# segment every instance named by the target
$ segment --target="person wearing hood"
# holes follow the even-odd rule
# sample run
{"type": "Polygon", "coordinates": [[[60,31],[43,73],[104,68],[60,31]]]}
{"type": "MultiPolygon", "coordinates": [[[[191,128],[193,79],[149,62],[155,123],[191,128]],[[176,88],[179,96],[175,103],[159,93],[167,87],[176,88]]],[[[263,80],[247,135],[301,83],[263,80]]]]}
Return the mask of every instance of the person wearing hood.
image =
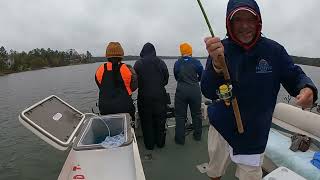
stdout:
{"type": "Polygon", "coordinates": [[[262,23],[261,14],[258,5],[255,0],[229,0],[227,7],[226,19],[227,37],[221,41],[218,37],[211,37],[205,38],[206,48],[209,54],[206,67],[201,80],[201,89],[204,96],[214,101],[208,108],[208,113],[210,124],[208,135],[208,150],[210,160],[207,175],[213,179],[219,179],[224,173],[230,161],[231,160],[237,164],[236,176],[241,180],[257,180],[262,178],[262,171],[261,166],[271,124],[272,120],[272,115],[277,101],[277,97],[281,83],[290,95],[296,97],[296,104],[304,108],[309,107],[317,100],[317,89],[309,77],[305,74],[301,68],[293,63],[292,59],[283,46],[276,42],[261,35],[262,23]],[[237,98],[244,130],[242,134],[238,133],[232,106],[226,106],[224,101],[216,101],[218,98],[216,92],[222,84],[226,83],[223,78],[221,60],[218,56],[225,57],[231,78],[233,95],[237,98]]]}
{"type": "Polygon", "coordinates": [[[105,115],[119,113],[129,113],[133,121],[135,120],[135,109],[132,98],[131,99],[132,92],[136,90],[138,85],[137,80],[137,75],[132,67],[121,62],[124,56],[124,51],[119,42],[110,42],[107,47],[106,52],[106,57],[108,62],[100,65],[96,71],[95,78],[96,83],[99,89],[99,110],[101,115],[105,115]]]}
{"type": "Polygon", "coordinates": [[[175,143],[184,145],[185,141],[185,123],[187,116],[187,110],[189,105],[192,118],[192,123],[194,131],[193,134],[194,139],[197,141],[201,140],[202,130],[202,124],[201,101],[201,92],[199,82],[201,78],[203,67],[200,61],[192,57],[192,46],[187,43],[182,43],[180,46],[181,57],[175,62],[174,67],[174,76],[177,82],[177,86],[175,96],[175,118],[176,122],[175,133],[175,143]]]}
{"type": "Polygon", "coordinates": [[[169,74],[165,62],[156,56],[156,51],[154,46],[150,43],[146,43],[143,47],[140,56],[141,58],[134,63],[134,68],[137,73],[138,77],[138,111],[141,122],[144,141],[145,146],[147,150],[153,150],[155,145],[161,148],[165,145],[166,131],[165,133],[166,113],[166,91],[165,87],[168,83],[169,74]]]}

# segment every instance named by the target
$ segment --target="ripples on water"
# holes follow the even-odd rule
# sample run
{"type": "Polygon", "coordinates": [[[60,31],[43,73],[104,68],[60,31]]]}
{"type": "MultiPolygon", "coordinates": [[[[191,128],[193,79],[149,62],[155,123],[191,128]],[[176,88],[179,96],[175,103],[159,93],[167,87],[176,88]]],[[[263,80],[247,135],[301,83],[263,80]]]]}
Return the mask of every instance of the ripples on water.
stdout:
{"type": "MultiPolygon", "coordinates": [[[[92,64],[80,65],[53,68],[27,72],[18,73],[0,77],[0,128],[0,180],[15,180],[19,179],[28,180],[55,180],[58,176],[67,155],[67,153],[55,149],[41,140],[20,124],[18,120],[18,114],[27,107],[52,94],[56,95],[82,112],[91,112],[91,108],[95,106],[97,100],[98,90],[95,84],[94,76],[96,69],[101,63],[96,63],[92,64]]],[[[166,88],[170,93],[173,101],[176,85],[173,75],[173,65],[175,60],[166,60],[170,75],[169,84],[166,88]]],[[[311,76],[317,87],[320,87],[320,68],[308,66],[302,66],[306,73],[311,76]]],[[[279,94],[280,102],[286,94],[282,89],[279,94]]],[[[131,61],[126,63],[133,65],[135,61],[131,61]]],[[[205,59],[201,62],[205,65],[205,59]]]]}

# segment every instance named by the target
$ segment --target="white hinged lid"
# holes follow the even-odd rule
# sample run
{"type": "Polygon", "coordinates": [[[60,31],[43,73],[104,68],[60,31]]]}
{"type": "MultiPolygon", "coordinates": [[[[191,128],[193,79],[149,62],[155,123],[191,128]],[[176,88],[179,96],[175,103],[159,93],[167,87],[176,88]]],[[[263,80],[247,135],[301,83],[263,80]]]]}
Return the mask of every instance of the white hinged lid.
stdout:
{"type": "Polygon", "coordinates": [[[19,119],[22,124],[42,139],[56,148],[60,150],[66,150],[73,142],[73,140],[85,118],[84,114],[79,111],[55,95],[51,95],[24,110],[19,116],[19,119]]]}
{"type": "Polygon", "coordinates": [[[287,168],[282,166],[281,166],[276,169],[263,178],[263,180],[306,180],[306,179],[299,175],[287,168]]]}

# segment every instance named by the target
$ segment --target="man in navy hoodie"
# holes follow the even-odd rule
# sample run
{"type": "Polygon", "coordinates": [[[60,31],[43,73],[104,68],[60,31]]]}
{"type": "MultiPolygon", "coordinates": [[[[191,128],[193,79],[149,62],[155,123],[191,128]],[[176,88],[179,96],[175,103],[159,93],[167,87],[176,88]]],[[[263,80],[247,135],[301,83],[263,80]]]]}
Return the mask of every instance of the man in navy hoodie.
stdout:
{"type": "Polygon", "coordinates": [[[236,176],[242,180],[257,180],[262,178],[262,171],[261,166],[271,124],[272,116],[275,106],[278,92],[280,88],[280,83],[288,91],[290,95],[296,97],[296,104],[302,107],[310,107],[317,99],[317,90],[310,78],[307,77],[300,67],[295,65],[283,46],[272,40],[261,36],[262,21],[260,11],[257,3],[253,0],[229,0],[227,10],[226,18],[227,38],[221,41],[218,37],[213,38],[209,37],[205,39],[206,48],[209,54],[207,65],[202,77],[201,84],[201,89],[204,96],[210,99],[214,100],[218,99],[216,92],[220,85],[225,83],[222,73],[222,64],[217,57],[221,55],[225,57],[230,74],[233,87],[232,92],[237,98],[244,130],[243,134],[238,134],[232,106],[226,106],[223,101],[217,101],[208,107],[208,112],[210,124],[208,135],[208,149],[210,160],[207,174],[213,180],[220,179],[231,160],[237,164],[236,176]]]}

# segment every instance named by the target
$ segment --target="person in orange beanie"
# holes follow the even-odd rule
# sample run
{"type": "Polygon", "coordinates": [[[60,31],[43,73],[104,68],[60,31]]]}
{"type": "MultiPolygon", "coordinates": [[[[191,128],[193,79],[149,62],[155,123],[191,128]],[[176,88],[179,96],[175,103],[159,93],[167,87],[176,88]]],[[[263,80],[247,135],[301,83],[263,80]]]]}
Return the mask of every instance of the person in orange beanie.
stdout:
{"type": "Polygon", "coordinates": [[[191,113],[192,119],[192,124],[194,129],[193,138],[198,141],[201,140],[202,130],[201,97],[201,93],[200,89],[199,82],[201,78],[203,67],[199,60],[192,57],[192,48],[190,44],[186,43],[182,43],[180,46],[181,57],[175,62],[174,69],[174,76],[177,82],[177,86],[175,96],[175,118],[176,122],[175,133],[175,142],[178,144],[185,144],[185,123],[187,116],[187,109],[189,105],[191,113]]]}
{"type": "Polygon", "coordinates": [[[119,42],[110,42],[106,49],[106,54],[107,62],[99,66],[96,72],[95,76],[95,80],[97,85],[99,89],[99,106],[100,114],[103,115],[119,113],[129,113],[134,121],[135,117],[135,108],[131,96],[133,91],[137,90],[137,76],[133,68],[121,62],[124,56],[124,52],[122,47],[119,42]]]}

